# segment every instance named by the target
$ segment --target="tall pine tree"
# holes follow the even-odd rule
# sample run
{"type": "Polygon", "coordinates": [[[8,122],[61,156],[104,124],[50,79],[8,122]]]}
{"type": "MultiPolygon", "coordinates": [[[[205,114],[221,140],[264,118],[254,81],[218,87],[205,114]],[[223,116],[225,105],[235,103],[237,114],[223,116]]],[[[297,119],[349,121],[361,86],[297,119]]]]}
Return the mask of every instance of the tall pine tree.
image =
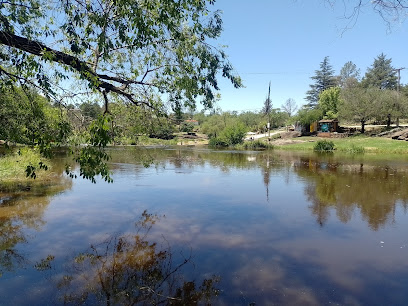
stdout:
{"type": "Polygon", "coordinates": [[[395,69],[391,66],[392,59],[387,59],[385,54],[381,53],[377,58],[375,58],[374,62],[370,68],[368,68],[366,73],[362,81],[362,85],[366,88],[371,87],[375,87],[381,89],[397,89],[398,83],[397,73],[395,69]]]}
{"type": "Polygon", "coordinates": [[[329,58],[327,55],[320,64],[320,70],[315,70],[315,75],[310,78],[315,81],[310,86],[310,90],[306,92],[307,107],[312,109],[317,107],[320,93],[329,88],[336,86],[336,80],[334,76],[334,71],[332,67],[329,62],[329,58]]]}

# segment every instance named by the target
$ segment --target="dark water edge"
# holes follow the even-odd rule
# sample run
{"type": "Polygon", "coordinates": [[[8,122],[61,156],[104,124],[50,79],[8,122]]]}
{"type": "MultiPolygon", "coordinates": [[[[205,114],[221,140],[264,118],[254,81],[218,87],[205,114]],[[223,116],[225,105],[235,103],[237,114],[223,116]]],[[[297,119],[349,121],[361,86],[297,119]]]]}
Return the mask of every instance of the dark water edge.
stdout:
{"type": "MultiPolygon", "coordinates": [[[[112,305],[149,305],[157,303],[191,305],[196,302],[217,305],[325,305],[333,303],[343,305],[404,305],[408,302],[407,219],[408,195],[408,163],[406,158],[339,155],[319,155],[312,153],[270,151],[221,151],[204,148],[112,148],[113,185],[102,182],[95,184],[80,179],[71,181],[61,175],[61,180],[40,192],[0,195],[0,305],[53,305],[57,304],[112,305]]],[[[66,161],[61,158],[53,162],[62,164],[66,161]]]]}

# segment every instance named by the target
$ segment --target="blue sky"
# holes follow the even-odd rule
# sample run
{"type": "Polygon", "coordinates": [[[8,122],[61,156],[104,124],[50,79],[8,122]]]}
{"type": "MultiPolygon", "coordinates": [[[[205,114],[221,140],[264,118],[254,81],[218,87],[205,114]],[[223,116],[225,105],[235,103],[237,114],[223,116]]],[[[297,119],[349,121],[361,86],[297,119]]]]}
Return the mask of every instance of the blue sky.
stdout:
{"type": "MultiPolygon", "coordinates": [[[[224,32],[216,44],[227,45],[226,51],[236,71],[243,80],[245,88],[236,89],[226,80],[220,81],[221,99],[217,105],[224,111],[246,111],[260,111],[268,92],[268,85],[271,81],[271,96],[273,107],[279,107],[289,98],[294,99],[299,106],[305,104],[304,96],[312,81],[310,78],[319,67],[325,56],[329,56],[330,63],[337,74],[345,63],[351,60],[360,68],[362,77],[378,55],[383,53],[392,60],[392,64],[395,68],[408,67],[408,22],[393,22],[390,30],[380,16],[369,7],[364,8],[355,24],[352,24],[350,29],[346,29],[350,21],[343,16],[352,10],[351,4],[345,9],[342,0],[338,0],[333,7],[324,0],[252,0],[217,0],[214,7],[223,11],[224,32]]],[[[408,84],[408,69],[401,71],[401,84],[408,84]]],[[[343,1],[347,3],[357,1],[343,1]]]]}

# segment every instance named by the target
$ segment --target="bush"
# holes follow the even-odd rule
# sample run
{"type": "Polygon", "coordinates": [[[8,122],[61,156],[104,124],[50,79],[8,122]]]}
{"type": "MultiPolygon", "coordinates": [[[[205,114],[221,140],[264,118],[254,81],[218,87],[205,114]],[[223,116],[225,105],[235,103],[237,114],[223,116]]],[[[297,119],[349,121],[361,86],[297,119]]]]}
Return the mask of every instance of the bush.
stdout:
{"type": "Polygon", "coordinates": [[[188,133],[193,132],[194,128],[194,125],[190,123],[182,122],[184,123],[182,123],[180,128],[182,132],[184,132],[188,133]]]}
{"type": "Polygon", "coordinates": [[[239,124],[227,126],[222,132],[220,138],[228,145],[235,145],[243,143],[243,141],[246,135],[246,128],[242,125],[244,124],[237,123],[239,124]]]}
{"type": "Polygon", "coordinates": [[[209,141],[209,146],[221,146],[225,147],[229,145],[222,139],[217,137],[213,137],[215,138],[210,138],[209,141]]]}
{"type": "Polygon", "coordinates": [[[314,146],[314,151],[324,152],[328,151],[332,151],[335,150],[335,146],[333,142],[331,141],[323,140],[319,140],[314,146]]]}
{"type": "Polygon", "coordinates": [[[275,147],[271,144],[269,144],[260,140],[257,140],[253,141],[249,141],[245,142],[242,146],[242,148],[246,150],[257,149],[272,149],[275,147]]]}

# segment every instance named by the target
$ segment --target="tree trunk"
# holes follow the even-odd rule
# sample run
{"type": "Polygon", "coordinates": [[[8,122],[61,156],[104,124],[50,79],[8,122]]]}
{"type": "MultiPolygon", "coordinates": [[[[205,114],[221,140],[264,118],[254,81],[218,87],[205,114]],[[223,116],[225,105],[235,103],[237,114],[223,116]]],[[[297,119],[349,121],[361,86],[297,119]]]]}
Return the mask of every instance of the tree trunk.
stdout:
{"type": "Polygon", "coordinates": [[[390,128],[391,122],[391,114],[388,114],[387,117],[387,128],[390,128]]]}
{"type": "Polygon", "coordinates": [[[365,132],[365,120],[363,121],[361,121],[361,133],[364,134],[365,132]]]}

